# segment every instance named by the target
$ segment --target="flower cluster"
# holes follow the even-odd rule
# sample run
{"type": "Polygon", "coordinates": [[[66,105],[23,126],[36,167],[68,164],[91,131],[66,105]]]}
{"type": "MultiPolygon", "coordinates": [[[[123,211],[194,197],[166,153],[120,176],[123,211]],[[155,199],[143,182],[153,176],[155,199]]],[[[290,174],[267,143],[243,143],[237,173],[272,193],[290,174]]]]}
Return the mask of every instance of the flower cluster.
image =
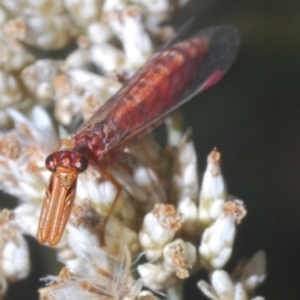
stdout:
{"type": "Polygon", "coordinates": [[[184,5],[185,1],[170,1],[166,0],[158,1],[126,1],[122,0],[108,1],[83,0],[79,1],[61,0],[38,0],[34,4],[27,0],[11,1],[1,0],[0,5],[0,53],[1,103],[0,107],[2,128],[9,125],[10,119],[4,110],[9,106],[25,112],[38,101],[44,104],[55,99],[55,115],[60,123],[66,125],[70,123],[74,116],[80,112],[84,111],[84,117],[89,117],[89,111],[102,104],[122,86],[118,79],[125,80],[144,64],[153,53],[152,36],[161,41],[166,40],[172,35],[173,31],[170,26],[158,26],[161,22],[167,20],[174,10],[184,5]],[[104,76],[99,75],[91,71],[95,69],[104,76]],[[76,37],[77,47],[73,44],[76,37]],[[117,46],[122,43],[122,50],[117,46]],[[56,57],[65,58],[60,60],[56,57]]]}
{"type": "MultiPolygon", "coordinates": [[[[40,299],[158,299],[161,292],[179,297],[182,281],[204,267],[210,274],[212,286],[201,280],[198,285],[204,294],[211,299],[252,299],[257,287],[265,278],[265,255],[261,250],[248,263],[240,264],[231,276],[222,269],[230,258],[237,228],[247,213],[243,202],[229,195],[221,172],[219,152],[215,149],[208,155],[207,167],[203,175],[201,188],[197,166],[197,158],[190,132],[182,133],[179,116],[175,114],[167,120],[168,145],[162,148],[149,134],[129,147],[109,171],[123,188],[113,215],[108,222],[105,234],[106,247],[99,246],[103,220],[118,192],[115,186],[92,167],[79,176],[75,206],[63,237],[56,247],[58,259],[65,265],[58,276],[46,277],[47,286],[39,290],[40,299]]],[[[0,299],[5,295],[8,283],[25,278],[30,273],[30,262],[27,244],[23,234],[35,236],[41,207],[49,174],[44,164],[45,158],[58,147],[60,139],[70,138],[66,128],[75,126],[80,119],[86,120],[119,89],[122,85],[154,52],[153,41],[163,42],[171,37],[173,30],[170,26],[159,26],[174,12],[185,4],[185,0],[170,1],[142,0],[127,1],[123,0],[98,1],[92,0],[39,0],[34,2],[26,0],[11,1],[0,0],[0,128],[0,189],[18,198],[21,202],[14,210],[3,209],[0,213],[0,299]]]]}

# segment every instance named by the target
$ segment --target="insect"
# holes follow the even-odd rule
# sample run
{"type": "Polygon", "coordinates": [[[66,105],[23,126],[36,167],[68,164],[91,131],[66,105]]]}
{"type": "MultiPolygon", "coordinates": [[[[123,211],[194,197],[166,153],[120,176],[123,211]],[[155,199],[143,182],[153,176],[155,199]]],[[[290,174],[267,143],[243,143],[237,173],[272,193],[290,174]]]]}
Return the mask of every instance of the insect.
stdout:
{"type": "Polygon", "coordinates": [[[100,239],[101,246],[105,245],[104,233],[107,222],[113,210],[122,189],[120,185],[106,169],[115,163],[124,149],[133,140],[162,122],[165,116],[196,95],[217,83],[224,75],[231,65],[236,55],[239,42],[239,33],[233,26],[216,26],[204,30],[189,39],[177,42],[177,37],[166,48],[156,53],[132,78],[120,91],[101,107],[73,138],[71,148],[55,152],[47,157],[45,164],[52,173],[46,189],[38,227],[37,238],[40,243],[48,242],[50,246],[56,245],[60,240],[69,218],[75,198],[78,174],[84,172],[89,164],[97,169],[117,187],[117,194],[111,207],[103,223],[100,239]]]}

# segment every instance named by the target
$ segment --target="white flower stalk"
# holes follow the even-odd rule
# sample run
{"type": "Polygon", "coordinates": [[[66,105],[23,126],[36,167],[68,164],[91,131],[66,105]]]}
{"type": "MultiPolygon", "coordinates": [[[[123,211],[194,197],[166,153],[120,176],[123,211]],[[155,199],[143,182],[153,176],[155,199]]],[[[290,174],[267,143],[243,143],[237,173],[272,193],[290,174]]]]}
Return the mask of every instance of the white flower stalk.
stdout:
{"type": "Polygon", "coordinates": [[[3,34],[3,31],[0,36],[0,66],[2,71],[9,72],[15,72],[19,71],[28,64],[33,62],[35,57],[22,43],[17,40],[12,38],[9,35],[3,34]]]}
{"type": "Polygon", "coordinates": [[[114,73],[112,72],[120,73],[124,70],[125,64],[125,54],[121,50],[110,44],[96,44],[92,46],[91,45],[90,53],[90,57],[91,61],[95,64],[100,71],[106,73],[114,73]]]}
{"type": "Polygon", "coordinates": [[[183,7],[189,0],[175,1],[163,0],[159,1],[151,0],[150,1],[144,0],[135,0],[135,4],[141,6],[145,12],[145,18],[146,26],[148,30],[161,38],[161,40],[166,41],[170,39],[173,34],[174,36],[174,30],[169,26],[161,26],[161,23],[166,20],[167,20],[171,17],[173,12],[183,7]]]}
{"type": "Polygon", "coordinates": [[[182,225],[182,229],[180,231],[180,236],[190,241],[197,242],[199,241],[199,231],[200,233],[198,222],[198,208],[195,203],[193,199],[189,197],[186,197],[186,198],[182,200],[178,206],[178,211],[182,212],[184,216],[184,221],[182,225]]]}
{"type": "Polygon", "coordinates": [[[211,286],[204,281],[199,281],[198,286],[201,290],[209,299],[218,300],[224,299],[225,300],[230,300],[234,299],[235,288],[233,283],[228,273],[222,270],[215,270],[211,275],[211,280],[212,286],[211,286]]]}
{"type": "Polygon", "coordinates": [[[198,198],[199,187],[198,186],[197,158],[195,148],[193,142],[191,138],[191,132],[187,131],[185,135],[183,136],[180,144],[178,148],[177,156],[175,158],[174,168],[173,185],[174,192],[179,203],[187,198],[193,199],[195,203],[198,198]]]}
{"type": "Polygon", "coordinates": [[[211,287],[209,284],[202,280],[198,282],[198,286],[201,291],[210,299],[215,300],[251,300],[249,299],[256,300],[262,300],[265,298],[259,297],[253,298],[247,293],[243,284],[239,282],[235,284],[232,280],[230,276],[226,271],[221,270],[217,270],[212,272],[211,277],[211,287]]]}
{"type": "Polygon", "coordinates": [[[114,94],[118,91],[121,86],[120,83],[110,78],[103,77],[85,70],[79,69],[73,69],[57,77],[54,84],[56,102],[55,111],[55,115],[60,122],[65,125],[69,125],[74,116],[79,113],[82,113],[85,121],[87,121],[96,110],[102,105],[114,94]]]}
{"type": "Polygon", "coordinates": [[[176,233],[180,228],[182,224],[183,220],[183,215],[176,211],[175,207],[171,205],[156,204],[153,212],[147,214],[144,218],[143,225],[140,231],[139,236],[139,240],[142,247],[148,260],[156,259],[161,257],[163,251],[163,247],[172,240],[176,233]]]}
{"type": "Polygon", "coordinates": [[[108,14],[111,27],[114,31],[116,35],[122,43],[125,54],[125,68],[129,70],[136,70],[140,68],[149,58],[152,55],[153,51],[152,43],[148,34],[146,31],[142,21],[142,9],[136,6],[132,6],[125,9],[120,12],[108,14]]]}
{"type": "Polygon", "coordinates": [[[1,5],[3,5],[7,11],[9,11],[13,16],[17,16],[22,14],[27,15],[35,15],[40,14],[44,15],[49,14],[60,14],[64,12],[65,10],[63,5],[62,0],[38,0],[34,1],[28,0],[17,0],[13,1],[7,0],[1,0],[1,5]]]}
{"type": "Polygon", "coordinates": [[[211,286],[204,281],[199,281],[198,286],[201,291],[210,299],[215,300],[231,300],[236,299],[235,296],[235,287],[228,273],[222,270],[215,270],[211,275],[211,282],[212,286],[211,286]]]}
{"type": "Polygon", "coordinates": [[[183,136],[178,148],[174,161],[173,172],[174,172],[172,186],[172,198],[176,199],[178,204],[178,210],[184,214],[185,218],[181,231],[181,235],[195,240],[199,239],[198,220],[198,208],[196,203],[198,199],[199,188],[198,185],[197,160],[196,152],[191,137],[191,132],[187,131],[185,135],[183,136]]]}
{"type": "Polygon", "coordinates": [[[229,201],[225,203],[223,208],[223,212],[212,225],[205,230],[203,234],[200,246],[199,245],[200,262],[202,266],[209,270],[219,269],[223,267],[227,262],[231,256],[234,241],[236,230],[236,224],[240,224],[242,218],[246,215],[246,211],[244,207],[243,202],[239,200],[229,201]]]}
{"type": "Polygon", "coordinates": [[[92,47],[91,53],[93,62],[101,69],[107,72],[116,71],[118,72],[125,67],[130,71],[135,70],[145,62],[153,52],[153,47],[150,39],[147,33],[146,29],[153,33],[162,40],[168,40],[174,32],[171,30],[165,30],[165,27],[161,27],[161,23],[169,18],[175,7],[183,6],[184,3],[174,3],[170,1],[134,1],[134,5],[129,6],[127,1],[121,0],[115,0],[113,1],[105,1],[103,7],[103,15],[122,43],[125,51],[125,57],[121,57],[121,53],[117,53],[116,49],[107,49],[111,54],[105,49],[105,44],[92,47]],[[103,61],[101,54],[106,54],[109,60],[103,61]]]}
{"type": "Polygon", "coordinates": [[[0,212],[0,282],[0,297],[4,295],[6,290],[7,282],[13,282],[27,277],[29,273],[31,268],[30,263],[29,253],[27,243],[23,236],[22,236],[18,226],[15,224],[14,217],[15,217],[13,213],[5,209],[0,212]]]}
{"type": "Polygon", "coordinates": [[[200,204],[199,209],[199,222],[202,230],[203,230],[214,222],[220,215],[222,211],[223,204],[225,203],[227,196],[227,190],[225,182],[221,172],[220,161],[221,155],[215,148],[209,155],[207,161],[207,166],[205,172],[203,176],[202,183],[199,200],[200,204]]]}
{"type": "Polygon", "coordinates": [[[163,265],[159,264],[158,265],[156,264],[146,263],[144,264],[140,264],[137,268],[137,270],[142,280],[144,286],[145,286],[154,291],[162,291],[167,289],[173,285],[178,281],[178,279],[173,271],[166,270],[163,265]]]}
{"type": "Polygon", "coordinates": [[[166,19],[171,15],[174,10],[184,6],[188,1],[189,0],[174,1],[164,0],[158,1],[152,0],[146,1],[148,0],[136,0],[135,3],[141,5],[147,12],[151,18],[155,19],[155,20],[157,24],[162,21],[166,19]]]}
{"type": "Polygon", "coordinates": [[[101,0],[63,0],[64,4],[67,9],[67,10],[71,17],[72,21],[80,27],[86,27],[93,22],[99,21],[101,16],[103,2],[105,1],[101,0]]]}
{"type": "Polygon", "coordinates": [[[178,278],[184,279],[190,276],[189,270],[195,266],[197,259],[197,253],[196,249],[194,245],[188,242],[186,242],[181,239],[177,239],[172,242],[168,244],[164,247],[163,254],[163,262],[165,269],[175,273],[178,278]]]}
{"type": "Polygon", "coordinates": [[[63,66],[63,60],[44,59],[40,59],[34,63],[24,68],[21,74],[22,80],[29,92],[37,98],[42,101],[49,101],[53,99],[54,95],[54,88],[53,81],[58,75],[61,71],[63,66]]]}
{"type": "Polygon", "coordinates": [[[77,30],[73,27],[67,15],[51,15],[39,16],[25,16],[19,17],[15,19],[10,20],[5,26],[5,32],[9,35],[16,39],[23,41],[30,45],[38,48],[42,50],[56,50],[61,48],[67,45],[73,37],[77,34],[77,30]]]}
{"type": "Polygon", "coordinates": [[[82,36],[81,36],[77,38],[77,42],[78,48],[77,48],[66,57],[65,61],[65,65],[64,69],[67,71],[73,69],[80,69],[87,70],[91,69],[92,61],[91,63],[90,50],[91,43],[86,37],[82,36]]]}
{"type": "Polygon", "coordinates": [[[254,295],[255,292],[258,286],[262,284],[266,277],[266,255],[264,251],[260,250],[253,255],[248,261],[242,260],[236,267],[233,273],[233,278],[234,282],[241,282],[244,288],[248,295],[254,295]]]}
{"type": "MultiPolygon", "coordinates": [[[[90,24],[87,29],[87,36],[89,40],[92,44],[101,44],[108,43],[113,37],[113,32],[111,28],[106,24],[103,22],[95,22],[91,24],[90,24]]],[[[106,4],[109,1],[105,1],[106,4]]]]}

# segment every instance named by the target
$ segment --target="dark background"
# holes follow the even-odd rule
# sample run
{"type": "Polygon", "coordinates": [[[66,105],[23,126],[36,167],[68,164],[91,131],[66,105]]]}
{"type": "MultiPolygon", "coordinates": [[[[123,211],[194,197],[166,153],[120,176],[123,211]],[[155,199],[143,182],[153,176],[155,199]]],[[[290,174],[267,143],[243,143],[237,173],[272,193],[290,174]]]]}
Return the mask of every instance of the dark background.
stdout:
{"type": "MultiPolygon", "coordinates": [[[[185,125],[193,128],[193,135],[198,153],[200,170],[204,169],[207,155],[215,145],[222,154],[223,173],[226,179],[230,193],[245,201],[249,213],[239,228],[232,258],[226,270],[231,270],[240,258],[253,255],[258,249],[265,249],[267,256],[267,279],[257,293],[269,299],[300,299],[300,217],[300,157],[300,102],[300,1],[292,0],[280,1],[252,0],[202,1],[195,0],[188,5],[187,9],[174,19],[175,24],[184,23],[189,16],[201,13],[198,18],[199,28],[225,23],[235,25],[241,33],[241,45],[237,59],[229,73],[219,85],[185,105],[183,109],[186,116],[185,125]]],[[[16,293],[17,289],[22,291],[22,299],[37,299],[36,292],[32,295],[33,287],[41,276],[47,273],[42,265],[42,255],[36,246],[35,241],[31,240],[32,254],[34,270],[30,279],[11,286],[9,295],[6,299],[20,299],[16,293]]],[[[203,274],[195,275],[186,286],[186,299],[201,299],[201,293],[195,289],[195,284],[203,274]]]]}
{"type": "MultiPolygon", "coordinates": [[[[249,213],[239,228],[232,259],[226,270],[231,270],[239,259],[245,255],[250,257],[259,249],[265,249],[267,256],[267,279],[257,293],[269,299],[300,299],[300,147],[300,1],[233,1],[220,1],[203,14],[203,19],[198,21],[202,27],[211,24],[234,24],[241,32],[241,45],[237,59],[229,73],[219,85],[183,107],[186,115],[186,125],[193,127],[193,135],[198,153],[200,169],[204,168],[207,155],[215,145],[222,154],[222,167],[230,193],[245,201],[249,213]]],[[[195,1],[195,7],[204,3],[195,1]]],[[[191,296],[186,299],[197,299],[191,296]]]]}

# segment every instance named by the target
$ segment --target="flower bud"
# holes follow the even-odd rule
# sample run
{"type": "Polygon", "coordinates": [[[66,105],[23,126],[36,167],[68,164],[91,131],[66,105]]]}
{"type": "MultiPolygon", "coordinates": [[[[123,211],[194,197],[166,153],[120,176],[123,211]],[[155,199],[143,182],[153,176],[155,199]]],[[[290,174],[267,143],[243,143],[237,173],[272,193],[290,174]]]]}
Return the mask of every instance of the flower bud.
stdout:
{"type": "Polygon", "coordinates": [[[242,218],[245,216],[246,212],[242,201],[237,200],[235,201],[229,201],[225,203],[223,208],[223,212],[212,225],[205,230],[203,234],[200,246],[199,245],[200,262],[203,266],[209,270],[219,269],[223,267],[227,262],[231,256],[234,241],[236,230],[236,224],[240,223],[242,218]]]}
{"type": "Polygon", "coordinates": [[[227,197],[227,191],[225,182],[221,173],[220,162],[221,155],[215,148],[209,155],[207,161],[207,167],[205,171],[203,176],[202,183],[199,200],[200,201],[199,212],[199,219],[200,225],[203,230],[217,219],[221,213],[223,205],[227,197]]]}
{"type": "Polygon", "coordinates": [[[189,277],[189,269],[191,269],[196,262],[197,255],[196,254],[196,249],[194,245],[188,242],[186,242],[181,239],[177,239],[170,243],[165,246],[163,252],[165,270],[174,271],[177,277],[183,279],[189,277]]]}
{"type": "Polygon", "coordinates": [[[148,260],[156,259],[162,255],[163,248],[166,244],[172,240],[177,230],[180,229],[183,220],[183,216],[181,213],[177,212],[174,206],[170,205],[156,204],[153,212],[147,214],[144,218],[143,225],[141,230],[139,234],[139,240],[141,245],[145,252],[146,256],[148,260]]]}

